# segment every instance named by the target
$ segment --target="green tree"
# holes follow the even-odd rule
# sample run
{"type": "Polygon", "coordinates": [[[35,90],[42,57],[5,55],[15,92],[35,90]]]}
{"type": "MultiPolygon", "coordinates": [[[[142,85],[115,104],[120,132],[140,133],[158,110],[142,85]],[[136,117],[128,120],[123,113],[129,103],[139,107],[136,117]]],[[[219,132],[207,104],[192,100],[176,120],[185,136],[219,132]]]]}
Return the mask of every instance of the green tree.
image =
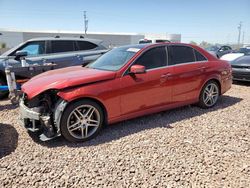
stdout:
{"type": "Polygon", "coordinates": [[[203,48],[207,48],[211,46],[211,44],[205,41],[202,41],[200,44],[201,47],[203,48]]]}

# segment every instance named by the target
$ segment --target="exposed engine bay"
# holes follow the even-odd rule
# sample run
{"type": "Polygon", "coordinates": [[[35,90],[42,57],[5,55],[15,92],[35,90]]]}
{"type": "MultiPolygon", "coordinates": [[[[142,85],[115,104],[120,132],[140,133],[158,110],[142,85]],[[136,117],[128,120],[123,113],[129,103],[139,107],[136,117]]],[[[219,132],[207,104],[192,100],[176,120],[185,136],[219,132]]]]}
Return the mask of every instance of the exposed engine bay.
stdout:
{"type": "Polygon", "coordinates": [[[24,93],[20,101],[20,109],[21,117],[25,127],[30,131],[35,132],[39,132],[40,134],[40,139],[43,141],[49,140],[55,137],[60,136],[60,121],[62,113],[67,104],[68,103],[57,96],[57,91],[55,90],[49,90],[35,97],[30,100],[29,101],[27,97],[24,93]]]}

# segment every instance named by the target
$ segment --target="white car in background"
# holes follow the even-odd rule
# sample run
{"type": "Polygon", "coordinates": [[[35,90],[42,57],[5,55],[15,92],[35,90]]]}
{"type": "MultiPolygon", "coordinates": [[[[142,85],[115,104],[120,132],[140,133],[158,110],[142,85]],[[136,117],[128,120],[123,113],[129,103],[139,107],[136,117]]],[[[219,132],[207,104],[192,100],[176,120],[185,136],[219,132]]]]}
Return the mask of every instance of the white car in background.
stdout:
{"type": "Polygon", "coordinates": [[[157,43],[170,42],[169,40],[165,39],[140,39],[139,42],[139,44],[152,43],[157,43]]]}
{"type": "Polygon", "coordinates": [[[238,58],[248,54],[250,54],[250,47],[243,47],[245,48],[240,48],[240,49],[228,54],[223,55],[220,59],[223,60],[229,61],[233,61],[238,58]]]}

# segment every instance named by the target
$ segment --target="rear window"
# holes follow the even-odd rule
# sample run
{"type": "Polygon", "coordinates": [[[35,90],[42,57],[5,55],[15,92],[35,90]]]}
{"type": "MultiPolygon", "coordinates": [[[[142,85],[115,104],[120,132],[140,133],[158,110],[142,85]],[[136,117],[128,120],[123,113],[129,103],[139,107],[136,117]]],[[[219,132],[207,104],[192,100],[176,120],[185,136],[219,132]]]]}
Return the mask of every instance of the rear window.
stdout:
{"type": "Polygon", "coordinates": [[[170,46],[169,45],[168,50],[169,65],[173,65],[180,64],[184,63],[195,62],[195,58],[194,53],[192,48],[185,46],[170,46]]]}
{"type": "Polygon", "coordinates": [[[70,41],[64,40],[66,41],[60,40],[61,41],[57,40],[59,41],[51,41],[51,53],[69,52],[74,51],[75,51],[74,45],[74,41],[70,41]]]}
{"type": "Polygon", "coordinates": [[[77,41],[77,49],[81,51],[82,50],[89,50],[93,49],[97,47],[97,45],[87,41],[77,41]]]}
{"type": "Polygon", "coordinates": [[[196,61],[207,61],[207,60],[201,53],[194,49],[195,54],[196,58],[196,61]]]}

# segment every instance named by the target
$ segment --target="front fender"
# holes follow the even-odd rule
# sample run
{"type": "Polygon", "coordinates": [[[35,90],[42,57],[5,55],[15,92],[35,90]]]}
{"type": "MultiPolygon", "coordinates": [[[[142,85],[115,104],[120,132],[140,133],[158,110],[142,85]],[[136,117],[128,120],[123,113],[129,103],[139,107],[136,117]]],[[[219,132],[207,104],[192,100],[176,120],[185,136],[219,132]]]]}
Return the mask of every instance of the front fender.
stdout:
{"type": "Polygon", "coordinates": [[[70,88],[62,90],[60,90],[57,94],[59,97],[66,101],[70,103],[71,102],[85,98],[91,99],[97,102],[103,106],[107,111],[108,116],[109,118],[113,118],[121,115],[121,105],[120,107],[121,101],[120,102],[121,96],[121,94],[119,89],[120,85],[118,84],[119,80],[116,81],[108,81],[95,83],[88,85],[80,86],[76,88],[70,88]]]}
{"type": "Polygon", "coordinates": [[[88,86],[81,86],[83,87],[79,87],[70,89],[62,90],[57,93],[57,95],[63,99],[64,100],[68,102],[71,102],[77,100],[81,98],[92,98],[101,102],[103,102],[102,99],[101,100],[98,96],[98,93],[92,92],[87,88],[84,88],[88,86]],[[92,94],[95,93],[95,95],[92,94]]]}

